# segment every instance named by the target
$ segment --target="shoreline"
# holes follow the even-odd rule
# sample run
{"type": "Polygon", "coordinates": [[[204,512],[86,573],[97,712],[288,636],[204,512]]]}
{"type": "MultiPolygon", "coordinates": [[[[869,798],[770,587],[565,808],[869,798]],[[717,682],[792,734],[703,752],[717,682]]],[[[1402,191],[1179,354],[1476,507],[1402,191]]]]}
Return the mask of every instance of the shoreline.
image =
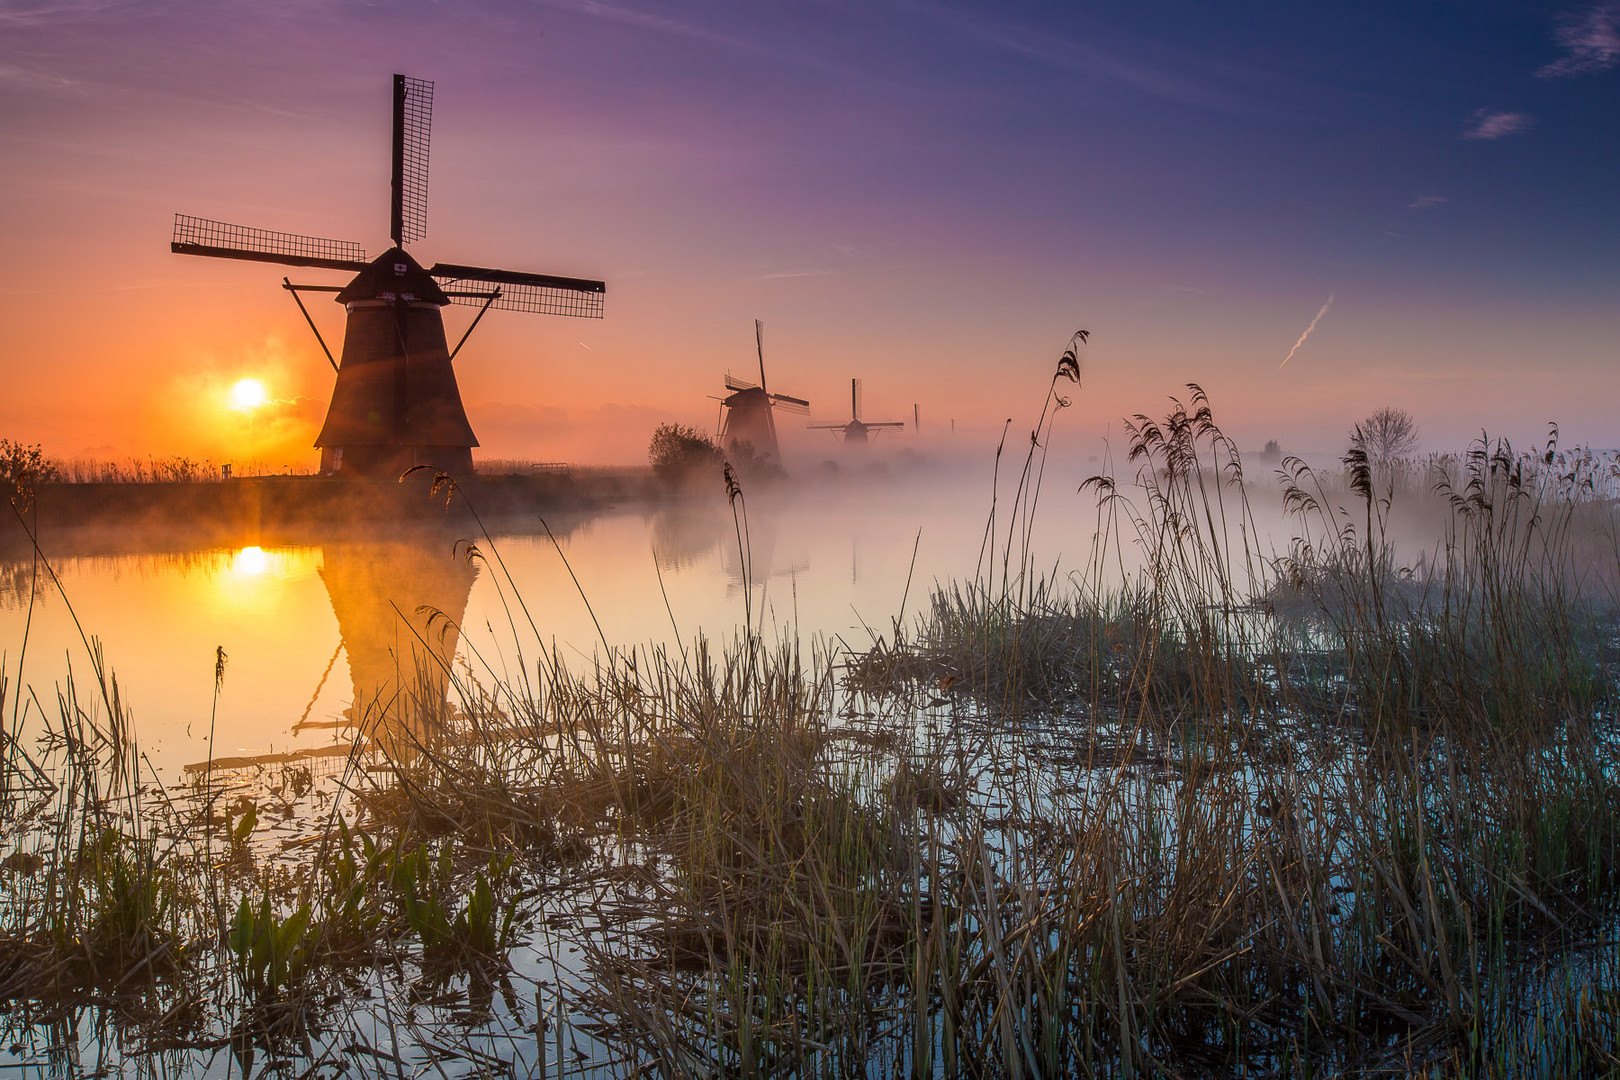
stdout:
{"type": "MultiPolygon", "coordinates": [[[[603,511],[625,503],[658,503],[681,497],[657,484],[649,469],[600,469],[478,477],[459,483],[467,500],[432,490],[432,474],[425,471],[400,481],[308,476],[271,476],[199,481],[53,483],[41,487],[25,517],[46,555],[87,555],[186,550],[210,547],[281,546],[338,534],[351,527],[373,531],[388,524],[414,531],[444,527],[477,528],[469,503],[492,533],[511,532],[519,518],[532,528],[536,515],[603,511]]],[[[0,521],[0,562],[26,559],[34,546],[16,517],[7,513],[0,521]]]]}

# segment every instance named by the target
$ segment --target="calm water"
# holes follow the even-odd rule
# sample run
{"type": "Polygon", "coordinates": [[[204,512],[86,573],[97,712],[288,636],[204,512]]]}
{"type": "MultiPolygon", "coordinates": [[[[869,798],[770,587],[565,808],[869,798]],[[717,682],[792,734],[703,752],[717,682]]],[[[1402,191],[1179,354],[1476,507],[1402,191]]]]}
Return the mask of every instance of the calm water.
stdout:
{"type": "MultiPolygon", "coordinates": [[[[52,561],[70,606],[44,582],[30,609],[27,568],[14,567],[0,599],[0,648],[12,686],[29,686],[43,707],[54,712],[56,687],[72,673],[84,702],[92,701],[91,665],[72,616],[101,644],[142,748],[165,779],[193,762],[215,757],[248,756],[348,742],[357,716],[397,692],[414,665],[440,652],[461,677],[486,684],[534,666],[536,632],[577,671],[607,644],[616,648],[708,638],[729,642],[748,619],[766,631],[869,644],[869,630],[887,633],[901,606],[915,549],[906,618],[919,609],[933,581],[973,575],[988,502],[988,475],[925,488],[895,481],[853,489],[824,488],[749,502],[741,545],[731,511],[723,501],[622,508],[555,522],[556,544],[530,522],[495,541],[511,585],[493,557],[468,561],[457,530],[419,529],[314,537],[295,546],[252,546],[167,553],[87,556],[59,550],[52,561]],[[214,669],[217,647],[228,656],[215,707],[214,669]],[[420,614],[422,606],[442,612],[460,633],[420,614]]],[[[1069,495],[1067,504],[1041,508],[1042,559],[1083,559],[1091,542],[1089,499],[1069,495]]]]}
{"type": "MultiPolygon", "coordinates": [[[[481,559],[468,560],[459,531],[416,527],[309,534],[296,543],[89,555],[137,545],[102,535],[51,547],[62,594],[49,586],[31,602],[27,568],[0,564],[0,650],[9,684],[29,687],[44,711],[55,711],[55,690],[70,673],[87,683],[91,664],[73,617],[101,642],[142,748],[166,782],[194,762],[348,744],[380,703],[409,718],[392,700],[420,662],[485,687],[533,667],[538,635],[578,671],[605,649],[689,641],[700,634],[727,643],[749,622],[765,634],[840,640],[859,650],[904,610],[909,623],[935,582],[973,577],[989,502],[989,469],[951,484],[917,485],[897,478],[856,487],[813,486],[753,500],[740,523],[724,501],[629,507],[552,520],[555,537],[505,522],[481,559]],[[215,701],[214,665],[221,647],[229,658],[215,701]]],[[[442,1052],[431,1039],[516,1059],[520,1075],[543,1059],[608,1063],[620,1048],[595,1041],[588,1026],[570,1027],[568,1053],[536,1044],[523,1011],[576,994],[594,975],[579,943],[622,932],[612,918],[643,917],[639,897],[602,923],[602,898],[617,896],[609,869],[597,877],[563,875],[538,902],[546,913],[508,957],[520,993],[484,1018],[452,996],[421,1008],[413,973],[381,967],[338,1025],[318,1034],[318,1050],[350,1055],[348,1039],[400,1051],[416,1072],[442,1052]],[[386,1008],[374,1012],[373,990],[407,1011],[403,1030],[386,1008]]],[[[0,1047],[0,1069],[53,1059],[67,1075],[103,1075],[141,1058],[107,1039],[93,1008],[79,1027],[17,1028],[0,1047]]],[[[1030,536],[1037,567],[1065,572],[1088,566],[1097,522],[1094,499],[1066,477],[1051,483],[1030,536]]],[[[238,1064],[222,1051],[173,1056],[175,1075],[228,1076],[238,1064]]],[[[1236,518],[1244,535],[1274,551],[1290,525],[1269,508],[1255,518],[1236,518]]],[[[1156,766],[1142,775],[1142,798],[1167,806],[1174,795],[1156,766]]],[[[975,798],[996,799],[1002,773],[979,770],[975,798]]],[[[1125,546],[1114,566],[1128,574],[1136,564],[1128,526],[1120,526],[1125,546]]],[[[1047,779],[1077,793],[1071,764],[1047,779]]],[[[288,862],[306,858],[301,849],[277,848],[288,862]]],[[[255,835],[285,841],[277,823],[255,835]]],[[[447,678],[428,681],[442,704],[447,678]]],[[[89,705],[96,694],[81,685],[79,700],[89,705]]],[[[939,722],[957,723],[954,703],[939,722]]]]}

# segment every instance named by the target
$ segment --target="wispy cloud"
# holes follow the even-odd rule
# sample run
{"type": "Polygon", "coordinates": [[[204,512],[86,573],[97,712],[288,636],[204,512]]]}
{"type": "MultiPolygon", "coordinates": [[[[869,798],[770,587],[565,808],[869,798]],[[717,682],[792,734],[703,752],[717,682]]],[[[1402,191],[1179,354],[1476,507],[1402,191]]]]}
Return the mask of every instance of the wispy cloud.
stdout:
{"type": "Polygon", "coordinates": [[[0,86],[21,91],[83,98],[92,92],[92,85],[86,81],[36,67],[31,67],[0,60],[0,86]]]}
{"type": "Polygon", "coordinates": [[[731,34],[720,32],[655,11],[643,10],[624,3],[613,3],[600,0],[548,0],[549,6],[600,19],[658,33],[701,41],[752,54],[768,54],[768,50],[756,42],[731,34]]]}
{"type": "Polygon", "coordinates": [[[1492,112],[1486,109],[1480,109],[1474,113],[1462,135],[1463,139],[1478,140],[1493,140],[1520,133],[1529,129],[1534,121],[1530,114],[1521,112],[1492,112]]]}
{"type": "Polygon", "coordinates": [[[104,18],[124,10],[138,10],[141,6],[137,0],[0,0],[0,24],[13,28],[21,28],[58,23],[63,21],[104,18]]]}
{"type": "Polygon", "coordinates": [[[1430,194],[1416,197],[1408,206],[1409,209],[1418,210],[1427,210],[1449,203],[1449,196],[1430,194]]]}
{"type": "Polygon", "coordinates": [[[1566,50],[1567,55],[1541,68],[1536,74],[1543,78],[1565,77],[1608,70],[1620,63],[1620,2],[1609,0],[1578,14],[1564,16],[1554,35],[1555,41],[1566,50]]]}
{"type": "Polygon", "coordinates": [[[1121,50],[1097,47],[1063,36],[935,4],[914,4],[907,2],[902,5],[972,38],[1053,70],[1110,81],[1150,96],[1203,109],[1245,111],[1256,107],[1253,95],[1245,94],[1200,75],[1134,59],[1121,50]]]}
{"type": "Polygon", "coordinates": [[[829,276],[836,272],[831,269],[811,269],[798,271],[783,271],[766,273],[759,276],[759,280],[770,280],[829,276]]]}
{"type": "Polygon", "coordinates": [[[664,13],[655,3],[650,10],[622,0],[541,0],[547,7],[670,37],[687,39],[742,54],[788,62],[838,75],[845,78],[870,77],[866,72],[836,62],[808,48],[764,41],[723,30],[717,30],[688,19],[677,18],[664,13]]]}

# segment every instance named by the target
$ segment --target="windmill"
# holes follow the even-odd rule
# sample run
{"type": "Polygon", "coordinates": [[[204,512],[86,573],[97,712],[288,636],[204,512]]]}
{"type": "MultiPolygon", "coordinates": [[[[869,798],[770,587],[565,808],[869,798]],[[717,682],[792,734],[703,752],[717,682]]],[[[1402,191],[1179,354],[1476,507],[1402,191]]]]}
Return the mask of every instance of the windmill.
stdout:
{"type": "Polygon", "coordinates": [[[605,291],[604,282],[446,263],[424,269],[404,248],[425,236],[429,142],[433,89],[432,82],[395,74],[393,84],[393,136],[389,250],[369,262],[359,244],[252,228],[177,213],[171,247],[172,252],[343,271],[354,275],[347,285],[296,285],[284,276],[282,284],[292,295],[337,374],[328,413],[315,445],[321,449],[321,472],[354,475],[391,475],[417,464],[470,475],[472,447],[478,445],[462,403],[452,362],[489,308],[600,319],[605,291]],[[348,312],[340,362],[335,360],[298,293],[332,293],[348,312]],[[451,303],[478,306],[478,314],[453,350],[448,346],[441,309],[451,303]]]}
{"type": "Polygon", "coordinates": [[[755,320],[760,379],[757,385],[734,377],[728,373],[725,377],[725,386],[730,393],[721,400],[722,415],[719,438],[722,447],[731,450],[736,444],[747,443],[761,459],[768,459],[780,464],[780,453],[773,414],[776,409],[807,414],[810,402],[799,398],[769,392],[766,383],[762,336],[762,321],[755,320]]]}
{"type": "Polygon", "coordinates": [[[863,421],[859,419],[860,397],[860,379],[851,379],[851,391],[852,418],[849,422],[840,424],[825,424],[809,425],[814,429],[828,430],[842,433],[842,440],[845,446],[866,445],[869,441],[871,432],[880,429],[904,427],[904,421],[879,422],[863,421]]]}

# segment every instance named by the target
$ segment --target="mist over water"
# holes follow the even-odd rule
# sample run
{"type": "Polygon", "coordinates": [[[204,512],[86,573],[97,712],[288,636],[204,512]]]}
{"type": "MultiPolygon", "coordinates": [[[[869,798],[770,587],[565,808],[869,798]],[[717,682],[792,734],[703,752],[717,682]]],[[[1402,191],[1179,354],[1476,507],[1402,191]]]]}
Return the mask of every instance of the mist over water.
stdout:
{"type": "MultiPolygon", "coordinates": [[[[250,756],[349,741],[358,710],[387,701],[417,658],[448,652],[458,678],[486,682],[532,674],[540,642],[570,667],[585,667],[605,650],[694,641],[730,641],[750,624],[768,640],[786,635],[842,641],[857,649],[890,632],[895,616],[917,612],[935,581],[971,575],[983,539],[990,476],[983,472],[923,482],[891,477],[778,487],[730,504],[720,495],[554,516],[549,537],[536,518],[499,521],[492,542],[465,525],[355,526],[300,535],[300,541],[156,552],[107,534],[41,538],[71,609],[42,573],[35,584],[28,561],[10,563],[0,601],[0,628],[9,673],[38,688],[93,676],[78,626],[97,641],[132,713],[142,749],[165,774],[209,756],[210,717],[215,756],[250,756]],[[229,657],[215,712],[213,672],[217,646],[229,657]]],[[[1058,511],[1043,526],[1057,559],[1076,534],[1058,511]]]]}
{"type": "MultiPolygon", "coordinates": [[[[993,491],[993,457],[976,465],[809,471],[809,477],[747,492],[732,507],[720,493],[554,514],[544,525],[535,516],[495,520],[487,539],[469,522],[307,529],[291,541],[236,545],[142,544],[139,532],[80,531],[41,538],[70,606],[28,561],[6,563],[0,596],[0,636],[8,675],[37,692],[72,677],[86,684],[93,676],[79,628],[99,642],[145,753],[165,777],[206,758],[248,757],[346,744],[426,666],[439,669],[434,686],[522,682],[546,653],[579,670],[611,650],[730,641],[750,627],[768,641],[790,636],[858,652],[925,610],[934,585],[1001,577],[1025,559],[1036,574],[1077,577],[1106,593],[1143,572],[1143,548],[1128,509],[1146,507],[1146,493],[1122,475],[1111,514],[1082,483],[1099,465],[1052,458],[1032,517],[1008,519],[1023,457],[1002,463],[993,491]],[[216,703],[213,673],[217,647],[229,658],[216,703]]],[[[1227,550],[1264,573],[1303,531],[1301,518],[1284,513],[1274,467],[1250,460],[1244,489],[1222,488],[1222,511],[1205,524],[1223,533],[1227,550]]],[[[1410,482],[1392,500],[1381,529],[1403,566],[1431,564],[1446,539],[1446,502],[1420,482],[1410,482]]],[[[1574,532],[1587,592],[1613,594],[1612,503],[1595,502],[1574,532]]],[[[1318,492],[1325,501],[1310,528],[1365,528],[1364,509],[1333,475],[1318,492]]],[[[1265,583],[1255,578],[1235,585],[1258,596],[1265,583]]]]}

